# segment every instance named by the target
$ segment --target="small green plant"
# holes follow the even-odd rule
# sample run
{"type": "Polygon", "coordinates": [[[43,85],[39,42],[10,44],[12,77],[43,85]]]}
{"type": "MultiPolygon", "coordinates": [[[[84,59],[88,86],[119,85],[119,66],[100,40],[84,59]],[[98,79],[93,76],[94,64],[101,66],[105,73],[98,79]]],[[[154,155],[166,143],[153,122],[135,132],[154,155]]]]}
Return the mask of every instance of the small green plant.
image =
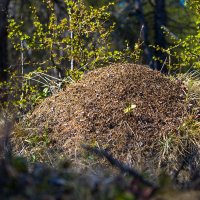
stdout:
{"type": "Polygon", "coordinates": [[[124,113],[129,113],[133,112],[136,107],[136,105],[134,104],[128,103],[130,104],[127,104],[126,108],[124,110],[123,109],[124,113]]]}

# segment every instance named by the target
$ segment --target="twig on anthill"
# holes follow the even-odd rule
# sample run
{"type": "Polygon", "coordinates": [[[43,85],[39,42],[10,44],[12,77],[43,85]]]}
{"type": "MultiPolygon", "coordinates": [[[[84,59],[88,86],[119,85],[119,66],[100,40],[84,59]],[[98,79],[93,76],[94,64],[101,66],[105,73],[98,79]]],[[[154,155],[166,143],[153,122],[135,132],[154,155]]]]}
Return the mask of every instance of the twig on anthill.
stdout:
{"type": "Polygon", "coordinates": [[[114,158],[106,151],[102,149],[97,148],[88,146],[89,145],[82,145],[82,147],[88,151],[97,155],[101,157],[105,157],[111,164],[112,165],[117,168],[123,173],[126,173],[138,180],[141,183],[145,185],[150,187],[155,190],[158,189],[158,186],[151,182],[147,180],[135,170],[132,168],[124,164],[118,160],[114,158]]]}

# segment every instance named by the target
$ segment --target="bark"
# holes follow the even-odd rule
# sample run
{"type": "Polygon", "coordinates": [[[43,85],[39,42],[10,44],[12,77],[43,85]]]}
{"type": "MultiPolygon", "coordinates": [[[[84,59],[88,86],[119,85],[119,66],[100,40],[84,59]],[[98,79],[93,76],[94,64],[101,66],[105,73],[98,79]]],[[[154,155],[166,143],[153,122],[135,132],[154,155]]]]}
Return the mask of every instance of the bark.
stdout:
{"type": "Polygon", "coordinates": [[[152,53],[149,47],[148,36],[148,28],[144,15],[142,1],[140,0],[135,0],[135,7],[137,16],[140,23],[141,30],[141,34],[140,36],[143,42],[144,51],[145,55],[146,62],[151,68],[152,62],[152,53]]]}
{"type": "Polygon", "coordinates": [[[8,66],[8,60],[7,43],[7,15],[8,7],[10,0],[1,0],[0,3],[0,81],[4,81],[7,80],[7,72],[5,72],[8,66]]]}
{"type": "MultiPolygon", "coordinates": [[[[166,48],[166,43],[165,36],[162,29],[162,26],[166,26],[167,22],[166,12],[165,7],[165,0],[155,0],[154,15],[154,21],[155,39],[155,45],[157,45],[162,48],[166,48]]],[[[154,69],[156,69],[165,73],[167,72],[167,69],[164,64],[166,57],[166,55],[161,51],[155,51],[155,52],[154,56],[160,60],[155,61],[154,64],[154,69]]]]}
{"type": "MultiPolygon", "coordinates": [[[[8,67],[8,59],[7,42],[7,15],[8,7],[10,0],[1,0],[0,3],[0,82],[2,82],[7,81],[8,75],[8,74],[6,71],[8,67]]],[[[6,88],[2,87],[0,89],[0,102],[2,103],[6,101],[7,101],[7,94],[6,88]]]]}

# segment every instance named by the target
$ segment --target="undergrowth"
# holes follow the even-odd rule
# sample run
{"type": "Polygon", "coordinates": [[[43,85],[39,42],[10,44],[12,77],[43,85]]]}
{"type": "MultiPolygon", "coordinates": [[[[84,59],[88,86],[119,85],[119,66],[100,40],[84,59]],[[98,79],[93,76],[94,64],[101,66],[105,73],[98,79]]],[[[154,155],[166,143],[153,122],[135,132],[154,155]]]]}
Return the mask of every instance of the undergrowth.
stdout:
{"type": "Polygon", "coordinates": [[[164,166],[163,170],[170,174],[176,179],[180,181],[190,180],[193,176],[199,169],[200,165],[200,140],[199,136],[200,130],[200,117],[199,113],[200,109],[200,92],[199,88],[200,84],[199,78],[199,74],[198,70],[193,72],[189,72],[184,74],[179,74],[177,78],[179,82],[180,81],[184,83],[183,88],[185,92],[187,109],[182,123],[178,128],[177,132],[169,133],[168,135],[164,135],[160,142],[161,143],[159,168],[162,170],[162,162],[164,166]],[[165,170],[165,165],[168,166],[165,170]]]}

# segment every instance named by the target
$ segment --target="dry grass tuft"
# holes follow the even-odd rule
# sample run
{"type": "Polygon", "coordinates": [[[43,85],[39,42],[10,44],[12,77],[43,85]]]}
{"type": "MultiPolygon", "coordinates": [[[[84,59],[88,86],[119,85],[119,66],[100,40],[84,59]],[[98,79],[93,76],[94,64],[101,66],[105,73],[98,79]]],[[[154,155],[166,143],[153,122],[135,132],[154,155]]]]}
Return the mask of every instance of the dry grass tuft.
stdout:
{"type": "Polygon", "coordinates": [[[189,181],[193,179],[199,171],[200,167],[200,73],[197,71],[193,72],[179,75],[178,78],[182,82],[184,83],[186,99],[187,108],[187,112],[184,119],[183,123],[181,124],[176,132],[174,132],[167,137],[163,137],[162,142],[163,146],[162,153],[162,158],[168,162],[169,162],[167,172],[173,174],[174,178],[182,182],[189,181]]]}

